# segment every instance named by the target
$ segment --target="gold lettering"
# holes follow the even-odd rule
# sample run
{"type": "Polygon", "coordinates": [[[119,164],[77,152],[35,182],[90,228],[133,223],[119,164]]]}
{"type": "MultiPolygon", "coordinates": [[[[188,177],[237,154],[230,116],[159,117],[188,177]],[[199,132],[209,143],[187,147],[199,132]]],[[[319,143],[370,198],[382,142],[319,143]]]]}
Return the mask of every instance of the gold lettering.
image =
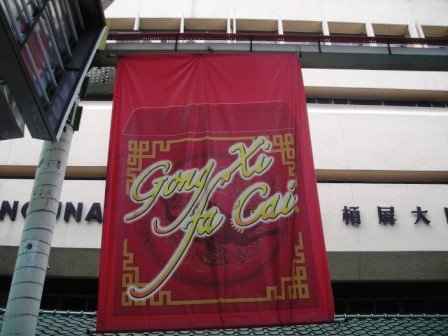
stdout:
{"type": "Polygon", "coordinates": [[[237,154],[238,158],[232,166],[230,175],[225,174],[222,178],[225,180],[229,180],[232,173],[239,169],[242,177],[248,179],[255,174],[260,175],[267,171],[273,162],[273,158],[269,158],[263,154],[259,155],[257,159],[255,164],[252,166],[249,165],[249,160],[258,150],[262,149],[266,150],[266,151],[270,149],[270,143],[265,140],[265,139],[261,137],[256,139],[248,149],[243,143],[238,143],[229,148],[229,152],[232,154],[237,154]]]}
{"type": "MultiPolygon", "coordinates": [[[[177,229],[194,208],[198,200],[206,189],[208,180],[214,170],[216,163],[214,160],[209,160],[207,164],[201,170],[195,169],[189,170],[193,173],[190,175],[192,179],[188,182],[191,187],[190,191],[195,190],[193,195],[188,204],[177,218],[170,224],[164,227],[160,226],[160,221],[155,219],[152,223],[154,232],[157,234],[162,235],[170,233],[177,229]]],[[[181,190],[181,192],[188,192],[188,190],[181,190]]]]}
{"type": "Polygon", "coordinates": [[[158,170],[162,170],[165,174],[169,172],[171,168],[171,161],[161,161],[152,165],[143,171],[136,179],[132,185],[130,195],[132,200],[137,203],[143,203],[143,205],[138,209],[128,214],[124,217],[124,221],[127,223],[134,221],[142,217],[151,210],[153,206],[159,198],[160,191],[167,179],[167,177],[162,177],[158,178],[153,181],[153,187],[146,193],[141,193],[141,188],[144,184],[154,172],[158,170]]]}
{"type": "Polygon", "coordinates": [[[268,196],[270,189],[266,183],[260,182],[251,186],[244,191],[237,200],[233,213],[233,220],[236,225],[245,228],[253,226],[260,222],[271,222],[281,217],[286,217],[294,211],[297,200],[297,197],[289,191],[284,194],[276,193],[263,202],[259,204],[255,211],[247,217],[243,216],[245,208],[254,195],[258,193],[262,197],[264,198],[268,196]]]}

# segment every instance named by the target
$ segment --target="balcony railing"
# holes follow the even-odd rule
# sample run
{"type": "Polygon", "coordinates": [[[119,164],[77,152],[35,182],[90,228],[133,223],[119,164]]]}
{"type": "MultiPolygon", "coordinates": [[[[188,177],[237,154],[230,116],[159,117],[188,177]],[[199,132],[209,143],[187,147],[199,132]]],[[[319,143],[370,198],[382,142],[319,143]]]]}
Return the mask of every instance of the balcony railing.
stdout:
{"type": "Polygon", "coordinates": [[[337,44],[372,45],[370,46],[380,45],[400,45],[404,46],[413,45],[438,46],[448,46],[448,38],[408,38],[397,36],[383,37],[373,37],[353,35],[321,35],[299,34],[277,34],[255,33],[225,33],[189,32],[185,33],[169,32],[122,32],[117,32],[111,31],[107,40],[112,41],[176,41],[180,42],[187,41],[218,41],[255,42],[309,43],[322,44],[326,43],[337,44]]]}

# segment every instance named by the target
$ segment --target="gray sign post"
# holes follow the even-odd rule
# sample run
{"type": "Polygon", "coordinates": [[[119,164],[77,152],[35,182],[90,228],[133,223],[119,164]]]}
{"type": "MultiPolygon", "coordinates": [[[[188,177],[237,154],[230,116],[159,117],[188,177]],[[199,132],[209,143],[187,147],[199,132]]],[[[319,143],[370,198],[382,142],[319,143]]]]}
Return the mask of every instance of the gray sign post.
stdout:
{"type": "Polygon", "coordinates": [[[38,165],[30,202],[15,265],[14,273],[3,322],[1,336],[12,335],[35,335],[44,282],[48,266],[48,262],[59,203],[73,132],[72,128],[68,123],[64,128],[60,140],[56,142],[45,141],[42,150],[38,165]]]}

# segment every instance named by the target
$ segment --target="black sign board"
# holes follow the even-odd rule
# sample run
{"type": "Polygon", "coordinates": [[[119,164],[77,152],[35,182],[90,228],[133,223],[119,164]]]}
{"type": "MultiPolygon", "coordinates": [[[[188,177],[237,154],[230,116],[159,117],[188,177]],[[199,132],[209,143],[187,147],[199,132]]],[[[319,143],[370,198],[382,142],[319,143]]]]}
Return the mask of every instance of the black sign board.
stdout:
{"type": "MultiPolygon", "coordinates": [[[[49,140],[57,140],[73,105],[75,94],[78,91],[102,34],[105,24],[101,1],[94,0],[0,0],[0,80],[9,92],[9,101],[15,102],[33,138],[49,140]]],[[[0,113],[0,121],[9,121],[12,129],[16,129],[12,112],[2,109],[0,113]]],[[[0,131],[0,138],[11,138],[10,132],[1,130],[8,127],[4,124],[0,131]]]]}

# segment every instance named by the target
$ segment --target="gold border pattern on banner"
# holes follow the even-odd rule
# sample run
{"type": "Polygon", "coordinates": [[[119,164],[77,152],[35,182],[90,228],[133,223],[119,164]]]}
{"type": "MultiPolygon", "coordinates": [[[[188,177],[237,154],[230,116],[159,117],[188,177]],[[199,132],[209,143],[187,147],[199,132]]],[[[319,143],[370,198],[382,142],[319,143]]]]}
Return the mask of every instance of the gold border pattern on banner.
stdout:
{"type": "Polygon", "coordinates": [[[136,305],[140,306],[145,305],[144,301],[135,301],[130,298],[127,294],[127,287],[136,284],[140,276],[139,273],[139,266],[133,266],[134,262],[134,253],[130,253],[128,250],[128,240],[124,238],[123,245],[123,250],[122,273],[122,285],[125,289],[121,295],[121,306],[129,306],[136,305]]]}
{"type": "Polygon", "coordinates": [[[272,136],[272,144],[273,146],[271,152],[278,152],[281,154],[282,164],[288,167],[288,173],[289,177],[295,177],[295,148],[293,134],[287,133],[288,134],[276,135],[272,136]]]}
{"type": "Polygon", "coordinates": [[[143,167],[143,163],[144,159],[152,159],[156,157],[157,151],[158,146],[161,152],[165,152],[169,151],[164,141],[155,141],[141,140],[143,141],[135,140],[128,140],[128,155],[127,159],[126,180],[126,195],[129,195],[130,189],[134,180],[137,176],[142,171],[143,167]]]}
{"type": "Polygon", "coordinates": [[[129,298],[127,288],[132,285],[138,287],[144,286],[139,280],[139,267],[133,266],[134,254],[129,251],[127,238],[123,243],[122,281],[121,306],[130,306],[134,305],[139,306],[147,305],[152,306],[169,306],[192,305],[215,304],[243,303],[266,302],[305,299],[309,299],[309,289],[307,281],[307,275],[302,232],[298,232],[297,242],[294,246],[294,257],[292,261],[292,267],[291,276],[280,278],[280,286],[267,286],[265,291],[266,295],[262,297],[224,298],[219,298],[196,300],[173,300],[171,291],[161,291],[149,299],[135,301],[129,298]]]}
{"type": "MultiPolygon", "coordinates": [[[[208,140],[221,141],[231,141],[253,140],[257,137],[253,136],[239,137],[217,137],[205,136],[207,137],[193,138],[185,138],[165,141],[163,140],[152,141],[146,140],[128,140],[128,152],[126,174],[126,195],[129,195],[130,189],[134,180],[143,169],[143,163],[144,159],[152,159],[156,158],[159,149],[160,152],[167,152],[171,151],[171,145],[186,142],[199,142],[208,140]]],[[[287,134],[273,135],[271,140],[269,136],[265,137],[272,143],[271,153],[281,153],[282,164],[288,167],[288,173],[289,177],[295,177],[295,153],[294,138],[292,133],[285,133],[287,134]]]]}
{"type": "MultiPolygon", "coordinates": [[[[268,302],[289,299],[293,300],[309,298],[305,260],[302,233],[298,232],[298,242],[294,247],[294,257],[292,263],[292,272],[290,277],[280,277],[280,289],[275,286],[267,286],[265,297],[247,298],[219,298],[200,300],[173,300],[171,291],[161,291],[147,300],[133,300],[128,296],[127,289],[130,285],[143,288],[144,284],[139,282],[139,267],[134,265],[134,253],[129,252],[127,238],[123,243],[122,281],[121,306],[143,306],[147,304],[154,306],[164,306],[202,304],[233,303],[268,302]]],[[[256,136],[236,137],[213,137],[207,136],[199,138],[185,138],[165,141],[133,140],[128,140],[128,151],[126,177],[126,194],[128,195],[133,182],[137,176],[143,169],[143,163],[145,159],[155,159],[158,152],[169,152],[173,144],[188,142],[197,142],[209,140],[220,141],[232,141],[255,140],[256,136]]],[[[266,137],[272,144],[271,153],[280,153],[282,164],[287,167],[289,177],[295,178],[295,147],[293,133],[287,133],[266,137]]]]}

